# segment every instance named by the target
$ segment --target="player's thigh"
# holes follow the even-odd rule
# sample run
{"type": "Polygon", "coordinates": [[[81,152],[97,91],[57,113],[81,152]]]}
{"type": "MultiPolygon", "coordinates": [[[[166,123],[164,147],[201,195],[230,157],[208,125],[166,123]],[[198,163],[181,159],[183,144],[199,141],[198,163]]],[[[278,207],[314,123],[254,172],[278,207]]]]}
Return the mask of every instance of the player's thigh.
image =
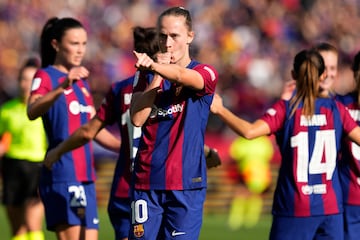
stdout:
{"type": "Polygon", "coordinates": [[[360,206],[356,205],[345,205],[344,208],[344,229],[345,239],[348,240],[359,239],[360,227],[360,206]]]}
{"type": "Polygon", "coordinates": [[[314,240],[318,240],[337,239],[344,239],[344,223],[343,214],[332,214],[334,215],[330,215],[324,216],[324,220],[321,223],[317,230],[314,240]]]}
{"type": "Polygon", "coordinates": [[[116,239],[122,239],[128,237],[130,228],[131,208],[130,206],[131,202],[130,198],[121,198],[111,197],[107,208],[109,217],[115,233],[116,239]]]}
{"type": "Polygon", "coordinates": [[[291,217],[277,216],[273,216],[273,219],[270,232],[270,240],[281,240],[285,239],[298,240],[312,240],[316,233],[318,227],[323,219],[318,218],[304,217],[291,217]]]}

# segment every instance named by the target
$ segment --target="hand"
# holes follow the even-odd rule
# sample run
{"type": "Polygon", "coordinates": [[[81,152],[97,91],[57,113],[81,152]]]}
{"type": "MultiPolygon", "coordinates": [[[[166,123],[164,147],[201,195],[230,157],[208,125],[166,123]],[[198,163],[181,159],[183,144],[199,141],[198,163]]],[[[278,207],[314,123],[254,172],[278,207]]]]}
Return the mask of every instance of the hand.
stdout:
{"type": "Polygon", "coordinates": [[[145,53],[139,53],[135,51],[133,51],[133,52],[137,58],[137,61],[135,65],[137,69],[151,70],[151,67],[154,63],[153,59],[152,59],[145,53]]]}
{"type": "Polygon", "coordinates": [[[48,168],[50,171],[52,168],[53,164],[57,162],[60,158],[60,154],[57,153],[57,149],[55,148],[48,151],[46,155],[43,163],[47,169],[48,168]]]}
{"type": "Polygon", "coordinates": [[[208,169],[216,167],[220,165],[221,165],[221,160],[217,150],[218,149],[210,148],[208,154],[206,156],[206,164],[208,169]]]}
{"type": "Polygon", "coordinates": [[[85,67],[81,66],[79,66],[71,68],[68,74],[67,79],[63,82],[62,87],[65,89],[71,86],[72,86],[73,83],[81,79],[87,78],[89,76],[89,72],[85,67]]]}
{"type": "Polygon", "coordinates": [[[216,93],[215,92],[214,97],[212,103],[210,107],[211,112],[214,114],[218,114],[218,112],[219,112],[222,107],[223,109],[223,101],[221,97],[216,93]]]}

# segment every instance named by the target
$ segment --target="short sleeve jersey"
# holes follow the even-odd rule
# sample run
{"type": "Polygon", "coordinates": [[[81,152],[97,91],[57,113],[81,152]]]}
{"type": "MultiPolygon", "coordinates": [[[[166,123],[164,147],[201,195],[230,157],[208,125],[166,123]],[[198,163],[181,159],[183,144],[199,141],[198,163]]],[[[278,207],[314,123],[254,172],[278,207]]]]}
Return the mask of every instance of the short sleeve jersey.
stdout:
{"type": "MultiPolygon", "coordinates": [[[[81,126],[89,121],[95,112],[92,97],[90,93],[88,82],[82,79],[73,83],[72,86],[64,90],[63,94],[59,97],[42,117],[43,122],[49,145],[50,150],[66,139],[76,130],[81,126]]],[[[83,146],[62,155],[59,161],[54,164],[51,171],[44,167],[43,170],[42,179],[53,182],[76,181],[84,182],[95,180],[95,173],[93,152],[91,142],[83,146]]],[[[58,70],[51,66],[38,70],[33,80],[31,94],[37,94],[44,95],[56,88],[66,79],[67,74],[58,70]]]]}
{"type": "MultiPolygon", "coordinates": [[[[344,146],[342,149],[341,159],[339,163],[339,167],[340,179],[343,191],[344,203],[351,205],[360,205],[360,147],[355,143],[351,141],[346,137],[344,140],[344,146]]],[[[357,93],[350,93],[343,96],[337,95],[336,99],[343,103],[346,107],[353,119],[360,125],[360,107],[357,102],[357,93]]]]}
{"type": "MultiPolygon", "coordinates": [[[[185,86],[181,87],[167,80],[162,81],[161,88],[156,97],[150,116],[142,127],[142,136],[139,145],[139,150],[135,160],[134,173],[134,177],[135,189],[144,190],[182,190],[206,187],[206,166],[204,152],[204,138],[210,107],[218,78],[216,70],[211,66],[192,61],[187,67],[196,71],[201,75],[204,81],[204,88],[199,92],[185,86]]],[[[139,89],[137,86],[134,91],[139,89]]]]}
{"type": "Polygon", "coordinates": [[[44,160],[45,153],[47,146],[47,142],[46,137],[41,119],[37,119],[33,121],[29,120],[26,114],[27,108],[26,103],[22,102],[19,98],[15,98],[5,103],[1,106],[0,113],[0,136],[5,132],[9,132],[12,136],[12,140],[8,150],[5,156],[14,159],[25,160],[33,162],[40,162],[44,160]]]}
{"type": "Polygon", "coordinates": [[[97,112],[97,117],[108,125],[117,124],[120,130],[121,142],[121,147],[119,156],[114,173],[111,191],[111,195],[116,197],[123,198],[129,197],[129,188],[131,177],[131,172],[133,160],[136,153],[139,140],[141,133],[141,128],[133,126],[130,119],[129,111],[133,89],[134,78],[139,76],[137,71],[137,74],[127,79],[114,84],[106,95],[103,102],[97,112]]]}
{"type": "Polygon", "coordinates": [[[290,116],[291,110],[289,106],[289,102],[281,100],[268,110],[262,118],[269,126],[272,133],[276,133],[277,140],[282,158],[276,189],[274,194],[273,209],[273,215],[304,217],[337,214],[342,212],[342,190],[341,190],[337,164],[342,138],[355,128],[356,124],[344,106],[332,99],[324,98],[316,99],[315,110],[315,114],[309,118],[302,115],[302,104],[297,108],[294,115],[290,116]]]}

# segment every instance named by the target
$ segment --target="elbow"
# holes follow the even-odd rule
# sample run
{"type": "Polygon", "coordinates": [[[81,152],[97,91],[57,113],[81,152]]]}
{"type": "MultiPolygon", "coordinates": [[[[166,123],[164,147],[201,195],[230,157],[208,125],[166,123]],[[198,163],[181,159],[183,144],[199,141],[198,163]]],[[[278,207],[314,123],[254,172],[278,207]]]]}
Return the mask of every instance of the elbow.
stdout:
{"type": "Polygon", "coordinates": [[[130,109],[130,118],[132,125],[134,125],[136,127],[142,127],[142,126],[144,123],[139,115],[139,113],[136,113],[132,111],[134,109],[130,109]]]}
{"type": "Polygon", "coordinates": [[[28,119],[32,121],[33,120],[34,120],[39,116],[37,116],[33,113],[31,113],[33,112],[28,110],[27,113],[28,119]]]}
{"type": "Polygon", "coordinates": [[[255,133],[255,132],[250,129],[248,129],[248,130],[244,132],[241,134],[245,139],[250,140],[251,140],[257,137],[255,133]]]}
{"type": "Polygon", "coordinates": [[[88,130],[90,129],[85,128],[88,126],[84,125],[78,130],[79,138],[82,140],[79,140],[83,143],[87,143],[95,138],[96,134],[92,133],[93,132],[88,130]]]}
{"type": "Polygon", "coordinates": [[[132,125],[134,125],[136,127],[142,127],[143,123],[142,121],[135,119],[132,118],[131,121],[132,125]]]}
{"type": "Polygon", "coordinates": [[[88,142],[94,139],[96,135],[95,135],[88,131],[82,131],[81,138],[84,142],[88,142]]]}

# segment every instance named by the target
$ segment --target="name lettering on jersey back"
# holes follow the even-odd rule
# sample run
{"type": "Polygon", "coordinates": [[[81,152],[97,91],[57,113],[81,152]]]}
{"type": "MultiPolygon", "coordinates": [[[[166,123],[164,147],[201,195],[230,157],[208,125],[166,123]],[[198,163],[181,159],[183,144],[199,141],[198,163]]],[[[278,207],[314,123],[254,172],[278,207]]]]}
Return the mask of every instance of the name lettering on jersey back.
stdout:
{"type": "Polygon", "coordinates": [[[348,109],[349,112],[352,118],[356,121],[360,121],[360,110],[352,109],[348,109]]]}
{"type": "Polygon", "coordinates": [[[182,104],[177,104],[175,105],[171,105],[171,107],[167,109],[165,109],[153,107],[152,111],[150,115],[150,118],[155,118],[156,116],[160,117],[164,117],[175,114],[176,113],[181,113],[183,111],[184,105],[182,104]]]}
{"type": "Polygon", "coordinates": [[[323,126],[327,125],[327,123],[326,116],[323,114],[316,114],[310,117],[310,118],[302,115],[300,121],[300,125],[303,126],[323,126]]]}
{"type": "Polygon", "coordinates": [[[77,101],[71,101],[69,105],[69,110],[72,114],[77,115],[80,113],[88,113],[93,114],[93,107],[91,106],[86,106],[81,104],[77,101]]]}

